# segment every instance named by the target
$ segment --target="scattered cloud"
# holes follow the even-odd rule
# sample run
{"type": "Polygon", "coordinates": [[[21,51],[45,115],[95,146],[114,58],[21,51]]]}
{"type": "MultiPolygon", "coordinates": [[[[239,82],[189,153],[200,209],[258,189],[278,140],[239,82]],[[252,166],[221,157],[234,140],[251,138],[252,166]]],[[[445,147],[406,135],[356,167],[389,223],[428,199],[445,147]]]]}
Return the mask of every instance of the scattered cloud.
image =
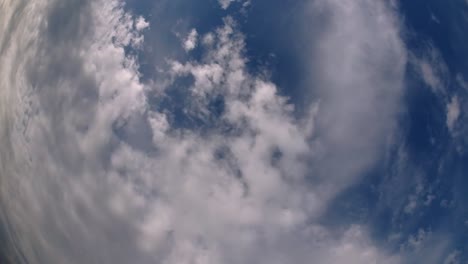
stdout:
{"type": "Polygon", "coordinates": [[[143,30],[149,27],[149,23],[142,17],[141,16],[137,18],[135,22],[135,28],[138,32],[139,31],[143,30]]]}
{"type": "Polygon", "coordinates": [[[447,67],[438,50],[434,46],[429,46],[426,53],[420,58],[412,58],[415,64],[418,68],[421,75],[422,79],[425,83],[435,94],[440,95],[445,95],[446,86],[447,86],[448,71],[447,67]]]}
{"type": "Polygon", "coordinates": [[[406,246],[411,248],[415,250],[413,251],[420,251],[424,244],[429,238],[432,234],[430,231],[426,231],[422,229],[419,229],[417,233],[418,234],[411,235],[409,238],[406,246]]]}
{"type": "Polygon", "coordinates": [[[237,0],[218,0],[219,3],[223,9],[227,9],[231,4],[233,2],[237,0]]]}
{"type": "Polygon", "coordinates": [[[421,61],[420,67],[423,79],[428,86],[434,91],[439,91],[442,87],[442,83],[438,76],[437,76],[432,67],[428,62],[423,61],[422,63],[421,61]]]}
{"type": "Polygon", "coordinates": [[[400,248],[401,255],[403,256],[405,260],[411,263],[420,261],[426,263],[444,263],[447,257],[448,252],[450,252],[451,241],[450,238],[440,233],[430,231],[432,230],[419,229],[415,234],[409,236],[406,242],[403,243],[400,248]]]}
{"type": "Polygon", "coordinates": [[[431,13],[431,20],[438,24],[442,23],[440,21],[435,14],[431,13]]]}
{"type": "Polygon", "coordinates": [[[446,122],[448,128],[451,133],[453,134],[455,130],[455,127],[460,115],[460,105],[459,100],[457,96],[453,96],[450,101],[447,105],[446,122]]]}
{"type": "Polygon", "coordinates": [[[404,209],[405,213],[410,214],[414,213],[418,205],[417,200],[417,196],[413,195],[411,195],[408,200],[408,202],[404,209]]]}
{"type": "Polygon", "coordinates": [[[197,45],[198,32],[194,29],[192,29],[185,40],[183,44],[184,49],[188,52],[189,51],[193,50],[197,45]]]}
{"type": "Polygon", "coordinates": [[[464,90],[468,90],[468,84],[461,74],[458,74],[456,77],[456,79],[461,88],[466,89],[464,90]]]}
{"type": "Polygon", "coordinates": [[[460,252],[456,250],[457,251],[454,251],[447,256],[443,263],[446,264],[460,264],[460,252]]]}

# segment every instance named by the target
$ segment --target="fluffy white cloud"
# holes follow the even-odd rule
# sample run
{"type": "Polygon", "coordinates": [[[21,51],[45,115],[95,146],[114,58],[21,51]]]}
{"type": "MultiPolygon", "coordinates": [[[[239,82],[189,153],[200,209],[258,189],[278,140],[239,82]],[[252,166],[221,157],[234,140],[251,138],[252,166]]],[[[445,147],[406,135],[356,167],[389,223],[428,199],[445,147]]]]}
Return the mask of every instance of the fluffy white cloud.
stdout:
{"type": "Polygon", "coordinates": [[[139,31],[143,30],[149,27],[149,23],[142,17],[141,16],[137,18],[135,22],[135,28],[138,32],[139,31]]]}
{"type": "Polygon", "coordinates": [[[183,44],[184,49],[187,51],[193,50],[197,45],[198,32],[194,29],[192,29],[185,40],[183,44]]]}

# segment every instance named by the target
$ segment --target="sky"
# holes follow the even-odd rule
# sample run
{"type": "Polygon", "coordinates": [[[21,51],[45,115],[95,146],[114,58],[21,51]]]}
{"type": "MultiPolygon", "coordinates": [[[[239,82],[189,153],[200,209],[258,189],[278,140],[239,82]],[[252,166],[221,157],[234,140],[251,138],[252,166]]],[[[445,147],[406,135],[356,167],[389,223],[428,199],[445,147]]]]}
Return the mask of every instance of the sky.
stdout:
{"type": "Polygon", "coordinates": [[[0,0],[0,248],[0,263],[98,263],[227,264],[269,263],[372,264],[427,263],[468,264],[467,147],[468,51],[465,44],[468,21],[468,1],[329,0],[153,0],[0,0]]]}

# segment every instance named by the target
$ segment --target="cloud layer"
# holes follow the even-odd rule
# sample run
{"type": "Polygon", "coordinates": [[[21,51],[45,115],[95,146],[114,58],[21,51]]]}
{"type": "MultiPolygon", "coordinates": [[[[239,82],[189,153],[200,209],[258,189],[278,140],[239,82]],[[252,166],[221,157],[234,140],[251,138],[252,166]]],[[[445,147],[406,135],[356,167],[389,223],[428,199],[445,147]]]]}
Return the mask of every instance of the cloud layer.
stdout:
{"type": "MultiPolygon", "coordinates": [[[[406,54],[393,8],[382,1],[308,1],[304,20],[317,22],[311,28],[314,35],[301,36],[311,42],[310,49],[301,52],[310,59],[310,91],[316,100],[310,103],[306,116],[297,117],[294,106],[265,75],[249,72],[247,65],[245,39],[234,18],[227,16],[217,28],[208,32],[192,29],[180,45],[187,53],[200,52],[200,59],[181,60],[167,57],[167,65],[154,82],[142,82],[138,59],[134,54],[144,45],[144,33],[159,25],[150,25],[143,17],[127,12],[123,3],[117,0],[105,1],[3,1],[0,34],[0,65],[12,65],[0,69],[0,133],[2,154],[0,158],[2,208],[6,209],[16,242],[28,263],[309,263],[402,263],[402,257],[379,246],[368,234],[366,226],[350,223],[340,230],[334,230],[322,222],[331,200],[354,183],[386,153],[386,147],[392,138],[403,89],[406,54]]],[[[225,10],[232,1],[220,1],[225,10]]]]}

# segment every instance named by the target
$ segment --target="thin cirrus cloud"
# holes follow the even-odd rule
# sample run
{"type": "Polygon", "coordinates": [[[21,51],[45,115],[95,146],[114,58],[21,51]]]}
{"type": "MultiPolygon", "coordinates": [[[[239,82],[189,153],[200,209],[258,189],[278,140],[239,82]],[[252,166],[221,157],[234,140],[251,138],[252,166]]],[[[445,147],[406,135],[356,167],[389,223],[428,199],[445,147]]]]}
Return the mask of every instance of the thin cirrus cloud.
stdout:
{"type": "MultiPolygon", "coordinates": [[[[377,161],[392,134],[402,92],[406,54],[393,8],[381,1],[310,1],[305,18],[327,14],[329,19],[318,24],[318,39],[311,39],[311,49],[303,52],[311,56],[311,87],[319,98],[310,105],[310,114],[300,118],[294,116],[294,105],[278,93],[278,88],[264,76],[248,72],[244,37],[233,17],[225,17],[221,25],[209,33],[192,30],[182,47],[189,51],[197,46],[202,50],[201,60],[183,61],[168,57],[168,67],[160,75],[167,79],[162,88],[141,82],[138,59],[126,53],[127,47],[138,51],[144,43],[144,31],[155,27],[139,16],[126,12],[122,1],[67,1],[2,2],[1,63],[13,67],[0,69],[1,101],[0,115],[2,144],[0,163],[2,174],[2,205],[15,232],[15,242],[29,263],[307,263],[312,259],[320,263],[400,263],[403,257],[379,247],[368,234],[366,226],[349,223],[344,230],[333,230],[318,220],[327,209],[330,201],[345,188],[359,180],[360,175],[377,161]],[[156,91],[158,96],[171,97],[171,89],[181,84],[192,102],[181,110],[185,117],[198,120],[200,126],[180,128],[166,110],[156,110],[148,96],[156,91]],[[222,103],[214,114],[212,105],[220,99],[222,103]]],[[[221,8],[227,8],[232,1],[221,1],[221,8]]]]}

